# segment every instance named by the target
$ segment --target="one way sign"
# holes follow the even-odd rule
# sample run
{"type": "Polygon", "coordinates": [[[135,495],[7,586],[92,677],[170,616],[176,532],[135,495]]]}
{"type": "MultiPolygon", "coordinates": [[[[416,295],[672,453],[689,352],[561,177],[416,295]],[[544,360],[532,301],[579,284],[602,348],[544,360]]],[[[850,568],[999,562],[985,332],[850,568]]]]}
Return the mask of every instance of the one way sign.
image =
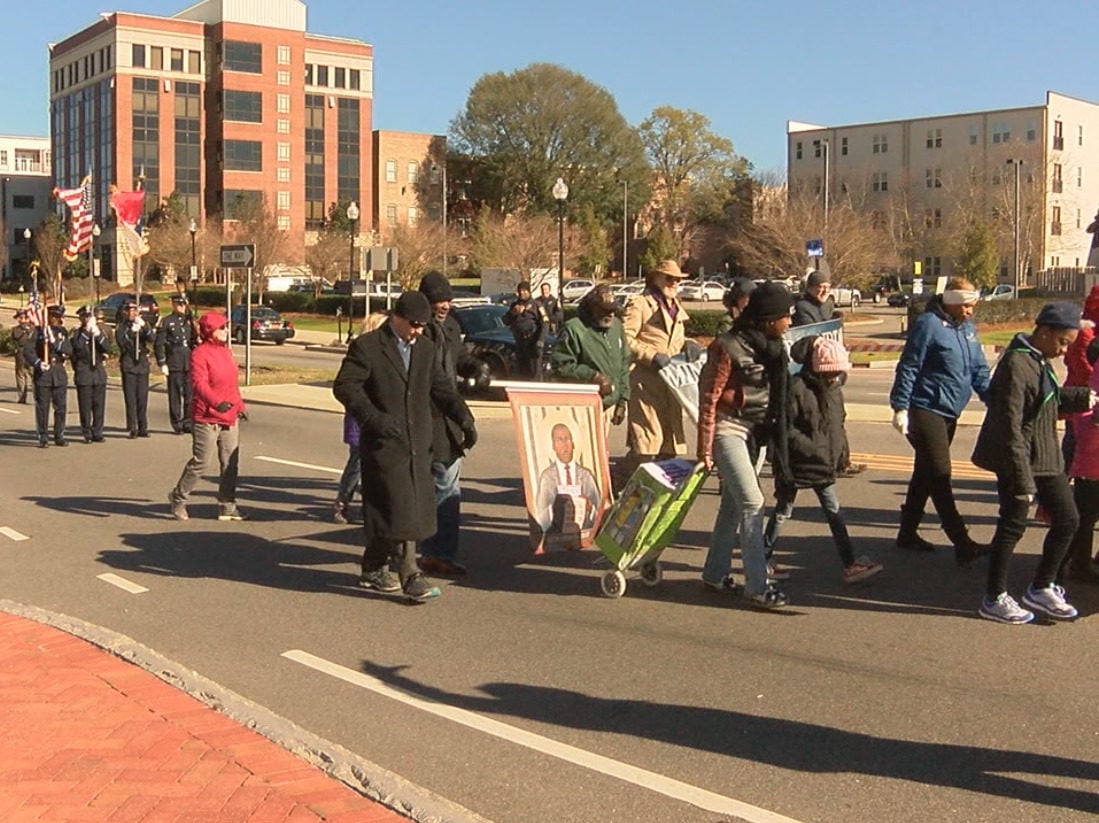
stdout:
{"type": "Polygon", "coordinates": [[[240,244],[238,245],[221,245],[220,250],[220,266],[224,268],[251,268],[255,259],[255,246],[251,244],[240,244]]]}

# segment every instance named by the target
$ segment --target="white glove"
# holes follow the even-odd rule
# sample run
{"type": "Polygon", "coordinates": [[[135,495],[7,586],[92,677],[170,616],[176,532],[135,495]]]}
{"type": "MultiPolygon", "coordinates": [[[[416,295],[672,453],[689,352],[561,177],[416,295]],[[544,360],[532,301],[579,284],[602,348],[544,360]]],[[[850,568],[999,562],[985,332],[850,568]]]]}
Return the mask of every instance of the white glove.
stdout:
{"type": "Polygon", "coordinates": [[[1093,391],[1089,391],[1089,409],[1094,410],[1099,404],[1099,394],[1092,390],[1093,391]]]}
{"type": "Polygon", "coordinates": [[[134,324],[134,331],[138,331],[143,328],[144,328],[146,324],[142,317],[138,317],[134,324]]]}
{"type": "Polygon", "coordinates": [[[87,330],[93,337],[97,337],[99,334],[99,328],[97,323],[94,318],[88,323],[87,330]]]}
{"type": "Polygon", "coordinates": [[[894,411],[892,419],[892,425],[902,436],[907,436],[909,432],[909,418],[907,409],[900,409],[894,411]]]}
{"type": "Polygon", "coordinates": [[[169,368],[166,364],[160,366],[160,370],[161,372],[164,376],[168,376],[169,374],[169,368]]]}

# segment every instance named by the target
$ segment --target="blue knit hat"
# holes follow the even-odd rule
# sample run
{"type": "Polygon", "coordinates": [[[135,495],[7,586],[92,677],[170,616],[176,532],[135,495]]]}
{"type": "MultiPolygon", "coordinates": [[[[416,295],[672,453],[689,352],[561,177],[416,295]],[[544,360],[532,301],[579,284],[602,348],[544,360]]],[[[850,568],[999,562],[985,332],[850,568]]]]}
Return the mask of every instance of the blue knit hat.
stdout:
{"type": "Polygon", "coordinates": [[[1081,324],[1082,311],[1080,306],[1067,302],[1056,302],[1045,305],[1038,314],[1035,320],[1035,325],[1066,329],[1079,329],[1081,324]]]}

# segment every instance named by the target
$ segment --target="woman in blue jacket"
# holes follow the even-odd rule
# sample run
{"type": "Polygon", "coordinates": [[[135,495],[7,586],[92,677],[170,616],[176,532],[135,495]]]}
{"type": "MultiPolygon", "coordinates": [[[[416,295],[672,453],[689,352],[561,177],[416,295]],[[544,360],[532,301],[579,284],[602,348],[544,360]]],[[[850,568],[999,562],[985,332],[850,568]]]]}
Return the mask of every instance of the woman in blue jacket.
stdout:
{"type": "Polygon", "coordinates": [[[908,486],[896,541],[898,548],[934,551],[933,544],[919,536],[918,527],[930,496],[939,515],[943,529],[955,548],[959,564],[970,562],[981,552],[982,546],[973,541],[957,508],[951,485],[951,445],[959,417],[974,392],[985,402],[990,380],[990,371],[971,319],[979,294],[972,283],[962,278],[953,278],[944,293],[930,300],[926,311],[912,323],[896,373],[890,397],[894,427],[907,438],[914,450],[914,470],[908,486]]]}

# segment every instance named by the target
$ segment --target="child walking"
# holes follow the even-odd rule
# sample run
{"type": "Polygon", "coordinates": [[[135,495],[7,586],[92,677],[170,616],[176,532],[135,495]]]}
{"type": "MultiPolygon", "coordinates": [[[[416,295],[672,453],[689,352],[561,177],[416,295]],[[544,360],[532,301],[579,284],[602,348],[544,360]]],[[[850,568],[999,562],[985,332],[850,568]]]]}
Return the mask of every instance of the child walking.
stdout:
{"type": "Polygon", "coordinates": [[[765,530],[765,545],[770,557],[785,522],[793,518],[794,506],[799,489],[811,489],[815,492],[843,563],[843,582],[854,583],[865,580],[881,572],[884,566],[865,556],[856,557],[840,507],[836,489],[836,477],[845,446],[845,414],[842,385],[851,366],[846,349],[839,340],[813,335],[796,341],[791,351],[791,359],[804,365],[802,370],[790,380],[790,395],[788,448],[793,485],[776,482],[776,504],[765,530]]]}

